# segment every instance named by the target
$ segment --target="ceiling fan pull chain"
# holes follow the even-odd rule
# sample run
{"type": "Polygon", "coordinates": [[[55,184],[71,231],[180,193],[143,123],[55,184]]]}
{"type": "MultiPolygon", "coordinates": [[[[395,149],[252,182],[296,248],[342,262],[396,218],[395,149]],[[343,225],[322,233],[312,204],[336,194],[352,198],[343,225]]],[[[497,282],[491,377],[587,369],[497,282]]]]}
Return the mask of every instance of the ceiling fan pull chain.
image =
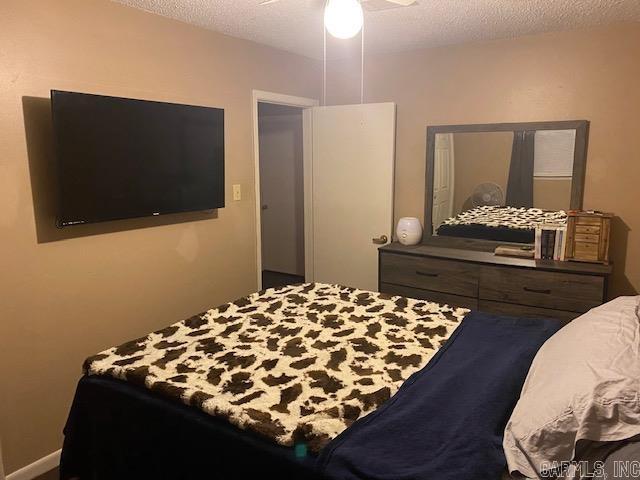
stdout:
{"type": "Polygon", "coordinates": [[[327,74],[327,29],[323,24],[323,102],[323,106],[326,106],[327,74]]]}
{"type": "Polygon", "coordinates": [[[365,51],[364,53],[365,37],[365,26],[363,21],[361,32],[361,70],[360,101],[361,104],[364,104],[364,59],[365,51]]]}

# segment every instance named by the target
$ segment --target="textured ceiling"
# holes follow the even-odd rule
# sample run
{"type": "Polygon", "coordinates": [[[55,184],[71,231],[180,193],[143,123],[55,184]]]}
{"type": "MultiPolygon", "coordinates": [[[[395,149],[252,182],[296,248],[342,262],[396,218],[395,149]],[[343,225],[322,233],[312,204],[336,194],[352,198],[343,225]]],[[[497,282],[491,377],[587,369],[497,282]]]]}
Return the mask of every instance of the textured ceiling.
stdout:
{"type": "MultiPolygon", "coordinates": [[[[411,7],[365,13],[365,39],[367,52],[389,52],[481,40],[511,37],[543,32],[564,30],[620,22],[640,21],[640,0],[418,0],[419,4],[411,7]]],[[[276,3],[260,6],[261,0],[114,0],[120,3],[217,31],[229,35],[251,40],[285,50],[317,58],[322,57],[322,12],[323,0],[281,0],[276,3]]]]}

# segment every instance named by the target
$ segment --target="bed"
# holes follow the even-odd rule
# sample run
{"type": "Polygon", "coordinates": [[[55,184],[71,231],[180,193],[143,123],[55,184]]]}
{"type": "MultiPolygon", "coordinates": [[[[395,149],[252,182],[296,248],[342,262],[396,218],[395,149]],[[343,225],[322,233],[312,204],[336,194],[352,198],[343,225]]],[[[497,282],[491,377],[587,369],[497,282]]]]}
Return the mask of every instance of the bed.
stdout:
{"type": "Polygon", "coordinates": [[[506,206],[480,206],[461,213],[444,221],[436,230],[437,236],[448,236],[480,239],[503,242],[526,243],[535,243],[535,226],[542,224],[551,224],[564,225],[567,221],[566,211],[549,211],[533,208],[521,208],[506,206]]]}
{"type": "MultiPolygon", "coordinates": [[[[66,428],[66,436],[61,463],[61,478],[131,479],[276,478],[287,480],[320,480],[324,477],[318,472],[316,455],[302,454],[293,448],[280,446],[261,437],[238,429],[227,422],[213,417],[193,408],[147,392],[144,388],[111,378],[98,376],[81,378],[66,428]]],[[[625,466],[640,461],[640,439],[610,445],[599,445],[580,452],[579,460],[589,462],[591,472],[603,472],[609,476],[597,475],[588,478],[604,480],[613,478],[614,469],[620,469],[621,461],[625,466]]],[[[580,480],[584,475],[567,473],[561,480],[580,480]]],[[[499,480],[513,480],[521,477],[509,475],[505,469],[499,480]]]]}
{"type": "Polygon", "coordinates": [[[106,376],[145,386],[151,391],[185,403],[285,446],[293,446],[296,441],[304,442],[312,451],[320,451],[331,439],[360,417],[374,410],[391,397],[409,376],[425,365],[457,327],[467,311],[433,303],[383,295],[345,287],[317,283],[267,290],[240,299],[91,357],[85,362],[85,372],[91,376],[106,376]]]}
{"type": "MultiPolygon", "coordinates": [[[[295,458],[295,446],[314,456],[334,437],[359,418],[374,410],[392,396],[409,376],[426,364],[458,326],[467,310],[333,285],[306,284],[258,292],[88,358],[84,364],[85,377],[81,380],[66,430],[66,447],[63,456],[63,477],[72,478],[89,466],[82,465],[89,452],[78,453],[97,439],[88,439],[80,426],[100,420],[104,408],[84,399],[115,395],[120,412],[130,413],[129,403],[170,407],[173,411],[188,404],[191,418],[215,418],[217,428],[208,425],[204,434],[208,441],[226,441],[229,423],[252,440],[252,445],[260,451],[278,452],[278,460],[295,458]]],[[[91,456],[105,450],[103,445],[92,450],[91,456]]]]}
{"type": "Polygon", "coordinates": [[[87,358],[67,423],[61,462],[61,479],[166,478],[251,478],[316,479],[408,478],[449,480],[499,479],[507,464],[501,446],[502,432],[516,403],[532,360],[543,343],[562,327],[557,321],[496,316],[418,300],[317,283],[269,289],[229,303],[87,358]]]}

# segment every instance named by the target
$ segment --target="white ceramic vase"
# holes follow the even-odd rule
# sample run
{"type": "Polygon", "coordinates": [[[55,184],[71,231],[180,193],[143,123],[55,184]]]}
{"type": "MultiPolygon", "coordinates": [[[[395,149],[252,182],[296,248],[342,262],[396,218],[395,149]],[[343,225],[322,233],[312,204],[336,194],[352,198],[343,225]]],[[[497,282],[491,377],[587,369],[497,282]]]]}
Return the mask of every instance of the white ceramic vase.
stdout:
{"type": "Polygon", "coordinates": [[[421,240],[423,231],[419,219],[414,217],[403,217],[398,222],[396,233],[399,242],[404,245],[417,245],[421,240]]]}

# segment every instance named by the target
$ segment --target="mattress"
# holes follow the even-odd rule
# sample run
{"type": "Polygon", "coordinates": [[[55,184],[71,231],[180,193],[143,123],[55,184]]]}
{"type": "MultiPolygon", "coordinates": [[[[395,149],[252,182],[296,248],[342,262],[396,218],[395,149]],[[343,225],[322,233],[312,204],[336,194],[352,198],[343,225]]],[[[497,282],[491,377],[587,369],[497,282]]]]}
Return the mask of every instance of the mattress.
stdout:
{"type": "Polygon", "coordinates": [[[160,396],[178,401],[284,446],[302,444],[315,453],[358,419],[373,411],[393,395],[407,378],[425,366],[458,326],[468,310],[339,286],[316,283],[266,290],[242,298],[88,358],[85,364],[85,375],[109,377],[143,387],[160,396]]]}

